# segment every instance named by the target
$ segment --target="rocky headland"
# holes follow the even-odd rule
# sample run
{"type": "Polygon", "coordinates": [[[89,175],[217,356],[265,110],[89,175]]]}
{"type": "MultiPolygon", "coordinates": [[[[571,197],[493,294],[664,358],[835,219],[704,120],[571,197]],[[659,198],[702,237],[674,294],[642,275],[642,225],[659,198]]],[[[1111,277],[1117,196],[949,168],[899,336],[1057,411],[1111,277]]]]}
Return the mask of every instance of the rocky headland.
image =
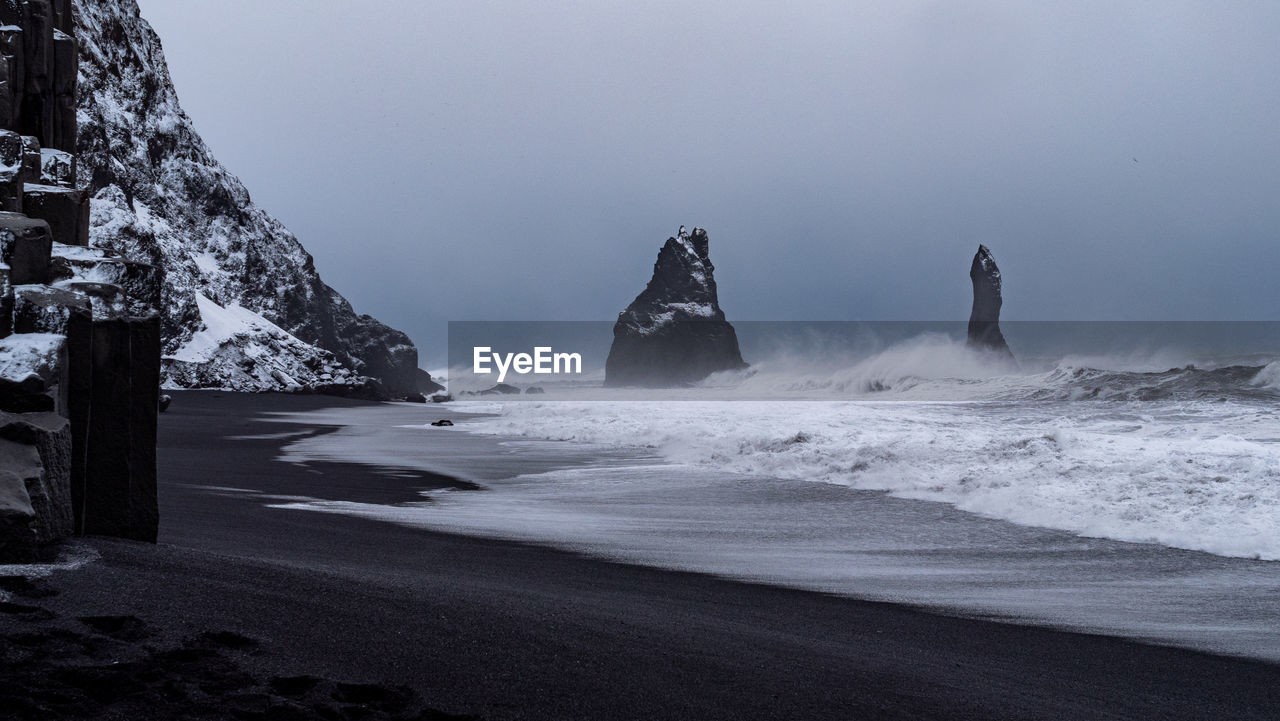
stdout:
{"type": "Polygon", "coordinates": [[[56,94],[61,106],[79,114],[80,137],[65,150],[79,150],[77,188],[92,198],[92,213],[78,230],[87,234],[94,247],[146,261],[164,274],[159,301],[164,382],[167,386],[255,391],[316,391],[344,395],[398,398],[433,390],[436,386],[417,369],[418,351],[406,335],[354,310],[349,302],[320,278],[310,254],[281,223],[255,204],[243,184],[216,160],[180,105],[158,36],[140,13],[136,0],[77,0],[73,26],[64,18],[65,35],[80,40],[79,104],[70,103],[75,94],[56,94]]]}

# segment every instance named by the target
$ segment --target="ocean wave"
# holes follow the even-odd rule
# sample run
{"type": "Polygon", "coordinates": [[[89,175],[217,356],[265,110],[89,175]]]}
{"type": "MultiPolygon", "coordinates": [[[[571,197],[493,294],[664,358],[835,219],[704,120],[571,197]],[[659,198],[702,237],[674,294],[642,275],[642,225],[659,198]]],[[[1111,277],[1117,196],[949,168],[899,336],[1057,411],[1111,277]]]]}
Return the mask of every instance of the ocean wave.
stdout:
{"type": "MultiPolygon", "coordinates": [[[[1201,393],[1208,385],[1237,383],[1251,371],[1232,367],[1210,371],[1181,369],[1114,380],[1134,397],[1154,392],[1158,400],[1084,404],[1061,400],[1009,403],[749,402],[510,403],[497,415],[470,425],[481,432],[645,449],[672,463],[747,475],[829,483],[951,504],[963,510],[1019,523],[1126,541],[1149,542],[1231,556],[1280,560],[1280,410],[1273,404],[1224,403],[1201,393]],[[1174,398],[1184,384],[1198,388],[1187,398],[1174,398]]],[[[1065,378],[1063,386],[1108,380],[1107,371],[1061,368],[1050,373],[1065,378]]]]}
{"type": "Polygon", "coordinates": [[[827,361],[779,355],[760,361],[747,370],[716,374],[688,395],[692,399],[734,400],[738,399],[1000,401],[1093,400],[1114,401],[1262,399],[1280,399],[1280,361],[1265,366],[1235,359],[1203,361],[1178,357],[1173,353],[1115,356],[1072,356],[1056,359],[1030,359],[1019,365],[972,348],[947,336],[924,334],[852,362],[827,361]]]}
{"type": "Polygon", "coordinates": [[[1280,391],[1280,361],[1275,361],[1260,369],[1251,381],[1253,385],[1264,389],[1280,391]]]}

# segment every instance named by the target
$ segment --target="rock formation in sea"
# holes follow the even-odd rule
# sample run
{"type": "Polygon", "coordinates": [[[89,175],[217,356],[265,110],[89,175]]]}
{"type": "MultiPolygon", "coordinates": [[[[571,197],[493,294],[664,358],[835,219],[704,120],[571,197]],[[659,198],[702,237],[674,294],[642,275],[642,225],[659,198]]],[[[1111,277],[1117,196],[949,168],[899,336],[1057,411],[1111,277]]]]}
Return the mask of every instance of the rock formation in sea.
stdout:
{"type": "Polygon", "coordinates": [[[973,287],[973,305],[967,333],[969,347],[994,353],[1012,360],[1013,356],[998,324],[1002,306],[1002,276],[993,257],[986,245],[980,245],[971,266],[970,275],[973,287]]]}
{"type": "Polygon", "coordinates": [[[735,331],[719,305],[713,266],[709,256],[709,239],[705,230],[696,228],[690,233],[682,225],[676,237],[669,238],[659,253],[652,277],[644,291],[621,313],[614,327],[614,339],[606,364],[606,386],[676,387],[698,382],[715,372],[746,368],[735,331]]]}
{"type": "Polygon", "coordinates": [[[0,562],[33,561],[42,546],[75,533],[115,536],[155,542],[158,528],[156,441],[160,377],[160,274],[151,259],[89,246],[90,197],[78,187],[77,124],[78,44],[73,35],[72,0],[0,0],[0,237],[0,562]]]}
{"type": "Polygon", "coordinates": [[[354,310],[345,298],[322,281],[308,252],[282,224],[253,203],[243,184],[216,160],[180,106],[158,36],[141,16],[135,0],[78,0],[74,32],[80,43],[79,144],[79,187],[93,198],[87,230],[94,246],[149,261],[163,272],[161,329],[165,383],[170,386],[258,391],[305,389],[344,394],[404,396],[434,388],[420,383],[417,349],[406,335],[354,310]]]}

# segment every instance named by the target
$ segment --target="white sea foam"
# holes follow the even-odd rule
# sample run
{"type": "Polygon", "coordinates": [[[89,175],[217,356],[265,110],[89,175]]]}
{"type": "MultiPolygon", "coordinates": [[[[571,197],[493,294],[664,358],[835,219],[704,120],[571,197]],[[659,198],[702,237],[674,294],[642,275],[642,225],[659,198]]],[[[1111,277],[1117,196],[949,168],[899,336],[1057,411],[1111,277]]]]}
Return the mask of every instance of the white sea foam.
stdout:
{"type": "Polygon", "coordinates": [[[469,423],[468,428],[498,435],[561,440],[646,449],[673,463],[746,475],[830,483],[953,504],[960,509],[1010,521],[1119,540],[1149,542],[1225,555],[1280,560],[1280,410],[1273,404],[1233,404],[1215,400],[1084,404],[1058,399],[1039,402],[844,402],[782,401],[756,402],[523,402],[506,404],[499,415],[469,423]]]}
{"type": "Polygon", "coordinates": [[[1230,556],[1280,560],[1280,394],[1280,361],[1262,367],[1227,358],[1194,358],[1157,344],[1147,351],[1024,360],[1021,367],[997,362],[942,334],[922,334],[849,362],[836,353],[810,352],[800,358],[780,351],[745,371],[717,374],[696,388],[664,393],[663,400],[643,400],[649,392],[633,390],[549,393],[546,400],[483,404],[490,416],[466,425],[466,429],[500,436],[570,441],[612,448],[640,448],[671,463],[747,476],[821,482],[945,503],[989,517],[1109,539],[1154,543],[1230,556]]]}
{"type": "Polygon", "coordinates": [[[430,502],[389,505],[283,498],[262,499],[276,508],[350,515],[432,530],[543,543],[601,557],[823,591],[1038,621],[1280,660],[1275,565],[1239,559],[1280,560],[1280,398],[1264,385],[1263,363],[1188,368],[1176,357],[1076,358],[1013,371],[956,366],[957,345],[917,339],[908,347],[887,349],[902,365],[880,358],[845,368],[790,362],[759,363],[750,374],[724,374],[685,395],[732,399],[753,381],[752,398],[764,388],[810,388],[795,395],[835,400],[738,400],[644,400],[646,391],[609,392],[613,400],[504,400],[498,396],[439,407],[379,406],[307,413],[307,421],[338,424],[338,432],[296,439],[282,457],[299,462],[332,459],[457,473],[486,487],[484,492],[427,492],[430,502]],[[459,423],[447,433],[423,424],[445,411],[459,423]],[[895,386],[877,391],[859,390],[864,380],[877,377],[895,386]]]}
{"type": "Polygon", "coordinates": [[[1280,360],[1269,364],[1262,368],[1252,382],[1257,386],[1274,390],[1280,390],[1280,360]]]}

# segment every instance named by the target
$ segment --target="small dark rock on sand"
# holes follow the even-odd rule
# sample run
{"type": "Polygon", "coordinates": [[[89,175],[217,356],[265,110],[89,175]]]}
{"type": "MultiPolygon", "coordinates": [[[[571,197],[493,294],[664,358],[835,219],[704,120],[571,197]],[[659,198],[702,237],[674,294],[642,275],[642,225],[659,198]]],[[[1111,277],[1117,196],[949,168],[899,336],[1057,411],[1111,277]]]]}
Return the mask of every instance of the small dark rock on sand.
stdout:
{"type": "Polygon", "coordinates": [[[431,423],[432,426],[439,427],[450,427],[455,426],[453,422],[447,419],[444,419],[431,423]]]}

